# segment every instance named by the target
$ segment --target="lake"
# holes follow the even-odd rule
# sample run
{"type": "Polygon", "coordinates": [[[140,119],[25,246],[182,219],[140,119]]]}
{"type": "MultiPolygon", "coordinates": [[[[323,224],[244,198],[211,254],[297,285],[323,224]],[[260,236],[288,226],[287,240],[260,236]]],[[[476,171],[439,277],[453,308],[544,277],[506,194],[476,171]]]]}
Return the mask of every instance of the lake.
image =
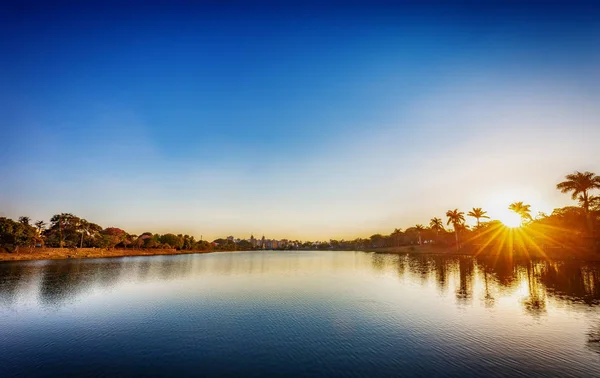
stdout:
{"type": "Polygon", "coordinates": [[[256,376],[303,376],[352,377],[505,375],[600,377],[600,266],[595,263],[527,261],[429,255],[400,255],[357,252],[312,251],[261,251],[188,255],[0,263],[0,376],[99,376],[146,375],[251,377],[256,376]]]}

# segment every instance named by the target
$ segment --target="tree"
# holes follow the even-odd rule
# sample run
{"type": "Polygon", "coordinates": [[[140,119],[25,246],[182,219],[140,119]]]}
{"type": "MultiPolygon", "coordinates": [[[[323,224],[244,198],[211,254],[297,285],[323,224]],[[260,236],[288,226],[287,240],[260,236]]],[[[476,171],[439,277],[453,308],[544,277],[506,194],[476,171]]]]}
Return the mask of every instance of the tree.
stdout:
{"type": "Polygon", "coordinates": [[[100,232],[101,238],[102,246],[106,248],[113,248],[120,243],[125,239],[127,235],[125,231],[121,229],[114,227],[109,227],[100,232]]]}
{"type": "Polygon", "coordinates": [[[525,204],[521,201],[517,202],[515,202],[509,205],[508,209],[516,213],[521,216],[522,220],[532,220],[530,205],[529,204],[525,204]]]}
{"type": "Polygon", "coordinates": [[[35,221],[35,226],[38,230],[39,234],[41,234],[45,228],[46,224],[43,220],[41,220],[36,222],[35,221]]]}
{"type": "Polygon", "coordinates": [[[458,235],[460,226],[464,223],[465,219],[464,216],[464,212],[460,212],[457,208],[453,210],[449,210],[445,213],[448,218],[447,225],[452,224],[454,229],[457,249],[461,248],[460,247],[459,241],[459,237],[458,235]]]}
{"type": "Polygon", "coordinates": [[[371,247],[376,248],[382,247],[383,246],[384,238],[381,234],[375,234],[370,237],[371,245],[371,247]]]}
{"type": "Polygon", "coordinates": [[[435,231],[436,233],[436,243],[437,243],[439,239],[439,235],[440,231],[444,231],[443,221],[439,218],[435,217],[430,220],[430,221],[429,225],[431,230],[435,231]]]}
{"type": "Polygon", "coordinates": [[[600,176],[588,171],[582,173],[582,172],[577,171],[566,176],[566,180],[558,184],[557,185],[557,189],[563,193],[567,193],[571,192],[572,199],[575,200],[579,199],[582,207],[586,213],[589,213],[590,207],[590,191],[594,189],[600,189],[600,176]]]}
{"type": "Polygon", "coordinates": [[[81,233],[80,248],[83,248],[84,234],[89,234],[88,227],[89,229],[89,222],[86,222],[88,221],[84,219],[80,219],[77,225],[77,231],[81,233]]]}
{"type": "Polygon", "coordinates": [[[417,231],[419,246],[422,246],[422,241],[421,232],[426,229],[425,228],[423,225],[419,224],[418,224],[413,228],[417,231]]]}
{"type": "Polygon", "coordinates": [[[33,246],[38,239],[37,230],[32,226],[24,222],[16,222],[11,219],[3,217],[0,217],[0,246],[11,250],[18,251],[19,247],[24,246],[33,246]]]}
{"type": "Polygon", "coordinates": [[[439,234],[439,232],[444,230],[443,221],[439,218],[435,217],[431,219],[429,224],[431,229],[437,232],[435,233],[438,234],[439,234]]]}
{"type": "Polygon", "coordinates": [[[391,235],[394,237],[395,242],[396,246],[399,246],[399,240],[401,233],[402,235],[402,230],[398,228],[395,228],[391,235]]]}
{"type": "Polygon", "coordinates": [[[249,241],[245,240],[240,240],[237,244],[237,249],[243,251],[248,251],[253,249],[253,246],[249,241]]]}
{"type": "Polygon", "coordinates": [[[61,213],[53,216],[50,220],[50,228],[45,232],[48,244],[52,246],[65,247],[63,246],[74,247],[80,243],[80,237],[79,226],[81,222],[80,218],[69,213],[61,213]]]}
{"type": "Polygon", "coordinates": [[[167,244],[173,248],[177,249],[181,249],[183,246],[183,236],[180,237],[180,236],[170,233],[166,234],[165,234],[160,237],[160,242],[164,244],[167,244]]]}
{"type": "Polygon", "coordinates": [[[29,226],[30,224],[31,218],[26,216],[22,216],[18,218],[18,222],[26,226],[29,226]]]}
{"type": "MultiPolygon", "coordinates": [[[[590,196],[588,199],[589,204],[590,212],[600,212],[600,196],[590,196]]],[[[580,199],[580,204],[581,202],[581,197],[580,199]]]]}
{"type": "Polygon", "coordinates": [[[474,208],[466,215],[468,216],[476,218],[477,224],[477,228],[481,227],[480,226],[480,219],[482,218],[489,219],[489,216],[485,215],[487,214],[487,212],[482,210],[482,208],[474,208]]]}

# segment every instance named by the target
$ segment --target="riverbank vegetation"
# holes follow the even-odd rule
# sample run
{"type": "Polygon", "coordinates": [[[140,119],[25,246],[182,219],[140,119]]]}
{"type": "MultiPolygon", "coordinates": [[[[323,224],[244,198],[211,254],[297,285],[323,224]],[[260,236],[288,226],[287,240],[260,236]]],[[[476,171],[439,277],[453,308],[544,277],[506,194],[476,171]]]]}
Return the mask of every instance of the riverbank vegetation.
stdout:
{"type": "MultiPolygon", "coordinates": [[[[438,217],[433,217],[427,226],[419,224],[405,229],[396,228],[389,235],[375,234],[368,238],[357,238],[353,240],[303,241],[298,240],[281,242],[277,249],[326,249],[349,250],[375,250],[400,252],[421,251],[448,251],[471,254],[494,253],[516,253],[546,256],[549,251],[562,251],[566,254],[600,252],[600,195],[600,177],[590,172],[576,172],[566,176],[565,180],[557,184],[557,189],[570,195],[579,204],[556,209],[550,214],[540,213],[533,215],[529,205],[519,200],[506,206],[515,214],[515,221],[503,221],[491,219],[483,208],[474,208],[466,212],[456,209],[449,209],[445,215],[446,221],[438,217]],[[474,218],[476,225],[471,227],[466,224],[466,218],[474,218]]],[[[30,253],[41,247],[71,249],[132,250],[122,255],[143,254],[163,251],[199,252],[249,250],[260,248],[249,240],[217,239],[212,242],[196,240],[194,236],[170,233],[164,234],[145,232],[139,235],[129,233],[117,227],[106,228],[70,213],[61,213],[53,216],[47,224],[43,219],[33,223],[29,217],[23,216],[16,221],[4,217],[0,217],[0,248],[10,253],[30,253]]]]}

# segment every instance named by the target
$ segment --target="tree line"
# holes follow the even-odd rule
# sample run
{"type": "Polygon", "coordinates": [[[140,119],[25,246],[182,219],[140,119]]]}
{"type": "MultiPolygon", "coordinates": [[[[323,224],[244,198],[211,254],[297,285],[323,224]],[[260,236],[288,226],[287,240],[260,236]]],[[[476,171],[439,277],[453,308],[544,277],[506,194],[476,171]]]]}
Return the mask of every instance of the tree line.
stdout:
{"type": "MultiPolygon", "coordinates": [[[[53,215],[49,223],[41,220],[33,223],[29,217],[23,216],[16,221],[0,216],[0,246],[10,251],[23,247],[45,246],[59,248],[106,248],[171,249],[194,251],[218,251],[249,250],[257,248],[246,240],[217,239],[210,243],[204,240],[196,240],[194,236],[179,234],[157,234],[146,232],[140,235],[130,234],[120,228],[112,227],[105,228],[69,213],[53,215]]],[[[569,206],[556,209],[550,214],[539,213],[533,216],[529,205],[522,202],[515,202],[509,205],[509,209],[520,216],[522,221],[519,233],[522,245],[545,246],[571,248],[598,248],[598,231],[600,227],[600,196],[593,193],[600,188],[600,177],[593,172],[577,172],[566,176],[564,181],[557,184],[557,189],[564,193],[570,193],[573,200],[578,201],[578,206],[569,206]]],[[[430,244],[439,247],[454,247],[459,249],[465,246],[504,247],[502,232],[506,232],[506,228],[500,221],[492,220],[482,208],[474,208],[466,213],[455,208],[446,212],[446,223],[440,217],[433,217],[427,226],[420,224],[404,229],[396,228],[389,235],[375,234],[368,238],[358,238],[351,240],[331,240],[322,242],[294,241],[286,244],[285,249],[346,249],[357,250],[375,248],[430,244]],[[466,216],[476,220],[475,227],[466,226],[466,216]]]]}
{"type": "Polygon", "coordinates": [[[498,220],[491,220],[486,211],[481,208],[474,208],[466,213],[455,208],[446,212],[446,223],[439,217],[432,217],[428,225],[417,224],[404,230],[396,228],[389,235],[375,234],[365,240],[360,238],[349,241],[330,240],[330,244],[335,247],[357,249],[395,247],[410,245],[421,246],[428,243],[434,246],[462,248],[466,246],[472,247],[499,248],[507,247],[509,242],[523,248],[538,248],[555,247],[573,249],[600,249],[600,196],[597,191],[600,187],[600,177],[593,173],[577,171],[566,176],[564,180],[555,186],[563,193],[570,194],[572,199],[578,201],[578,205],[555,209],[550,215],[542,212],[532,216],[530,205],[520,201],[509,204],[508,208],[521,218],[520,227],[511,231],[498,220]],[[475,219],[476,224],[473,228],[466,224],[466,216],[475,219]]]}

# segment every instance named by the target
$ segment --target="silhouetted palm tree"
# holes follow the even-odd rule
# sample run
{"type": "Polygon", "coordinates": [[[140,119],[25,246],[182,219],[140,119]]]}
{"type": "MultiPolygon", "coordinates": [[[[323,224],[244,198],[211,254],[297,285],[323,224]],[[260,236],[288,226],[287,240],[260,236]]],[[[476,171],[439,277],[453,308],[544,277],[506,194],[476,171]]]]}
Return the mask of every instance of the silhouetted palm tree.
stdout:
{"type": "Polygon", "coordinates": [[[446,213],[446,217],[447,215],[448,219],[447,223],[448,225],[452,223],[455,233],[456,244],[458,249],[460,248],[459,241],[458,230],[459,232],[459,227],[465,220],[464,216],[464,212],[460,212],[457,208],[453,210],[448,210],[446,213]]]}
{"type": "Polygon", "coordinates": [[[399,246],[399,236],[401,235],[402,231],[401,229],[396,228],[392,233],[392,235],[394,238],[396,246],[399,246]]]}
{"type": "Polygon", "coordinates": [[[429,225],[432,230],[436,231],[437,234],[439,234],[439,231],[444,230],[443,221],[439,218],[435,217],[431,219],[429,225]]]}
{"type": "Polygon", "coordinates": [[[482,218],[489,219],[489,216],[485,215],[487,214],[487,212],[482,210],[482,208],[474,208],[466,215],[468,216],[476,218],[477,222],[477,228],[481,227],[480,226],[480,219],[482,218]]]}
{"type": "Polygon", "coordinates": [[[572,200],[580,199],[581,205],[585,212],[588,213],[590,206],[590,190],[596,189],[600,189],[600,177],[589,171],[583,172],[576,171],[575,173],[566,176],[566,181],[557,184],[557,189],[564,193],[572,192],[572,200]]]}
{"type": "Polygon", "coordinates": [[[530,205],[529,204],[525,204],[521,201],[517,202],[515,202],[509,205],[508,209],[515,212],[516,213],[521,216],[522,220],[532,220],[530,205]]]}
{"type": "Polygon", "coordinates": [[[418,223],[415,227],[416,232],[417,231],[419,242],[419,246],[421,246],[422,245],[421,232],[426,229],[425,228],[423,225],[419,224],[418,223]]]}
{"type": "Polygon", "coordinates": [[[557,184],[557,189],[563,193],[567,193],[571,192],[572,199],[578,199],[582,208],[584,209],[586,220],[586,224],[589,232],[593,232],[593,223],[590,216],[590,207],[593,207],[595,201],[594,196],[590,195],[590,190],[596,189],[600,189],[600,176],[588,171],[582,173],[582,172],[577,171],[566,176],[566,181],[557,184]]]}
{"type": "Polygon", "coordinates": [[[439,240],[439,232],[444,230],[443,221],[439,218],[435,217],[431,219],[429,224],[430,228],[436,232],[436,244],[439,240]]]}

